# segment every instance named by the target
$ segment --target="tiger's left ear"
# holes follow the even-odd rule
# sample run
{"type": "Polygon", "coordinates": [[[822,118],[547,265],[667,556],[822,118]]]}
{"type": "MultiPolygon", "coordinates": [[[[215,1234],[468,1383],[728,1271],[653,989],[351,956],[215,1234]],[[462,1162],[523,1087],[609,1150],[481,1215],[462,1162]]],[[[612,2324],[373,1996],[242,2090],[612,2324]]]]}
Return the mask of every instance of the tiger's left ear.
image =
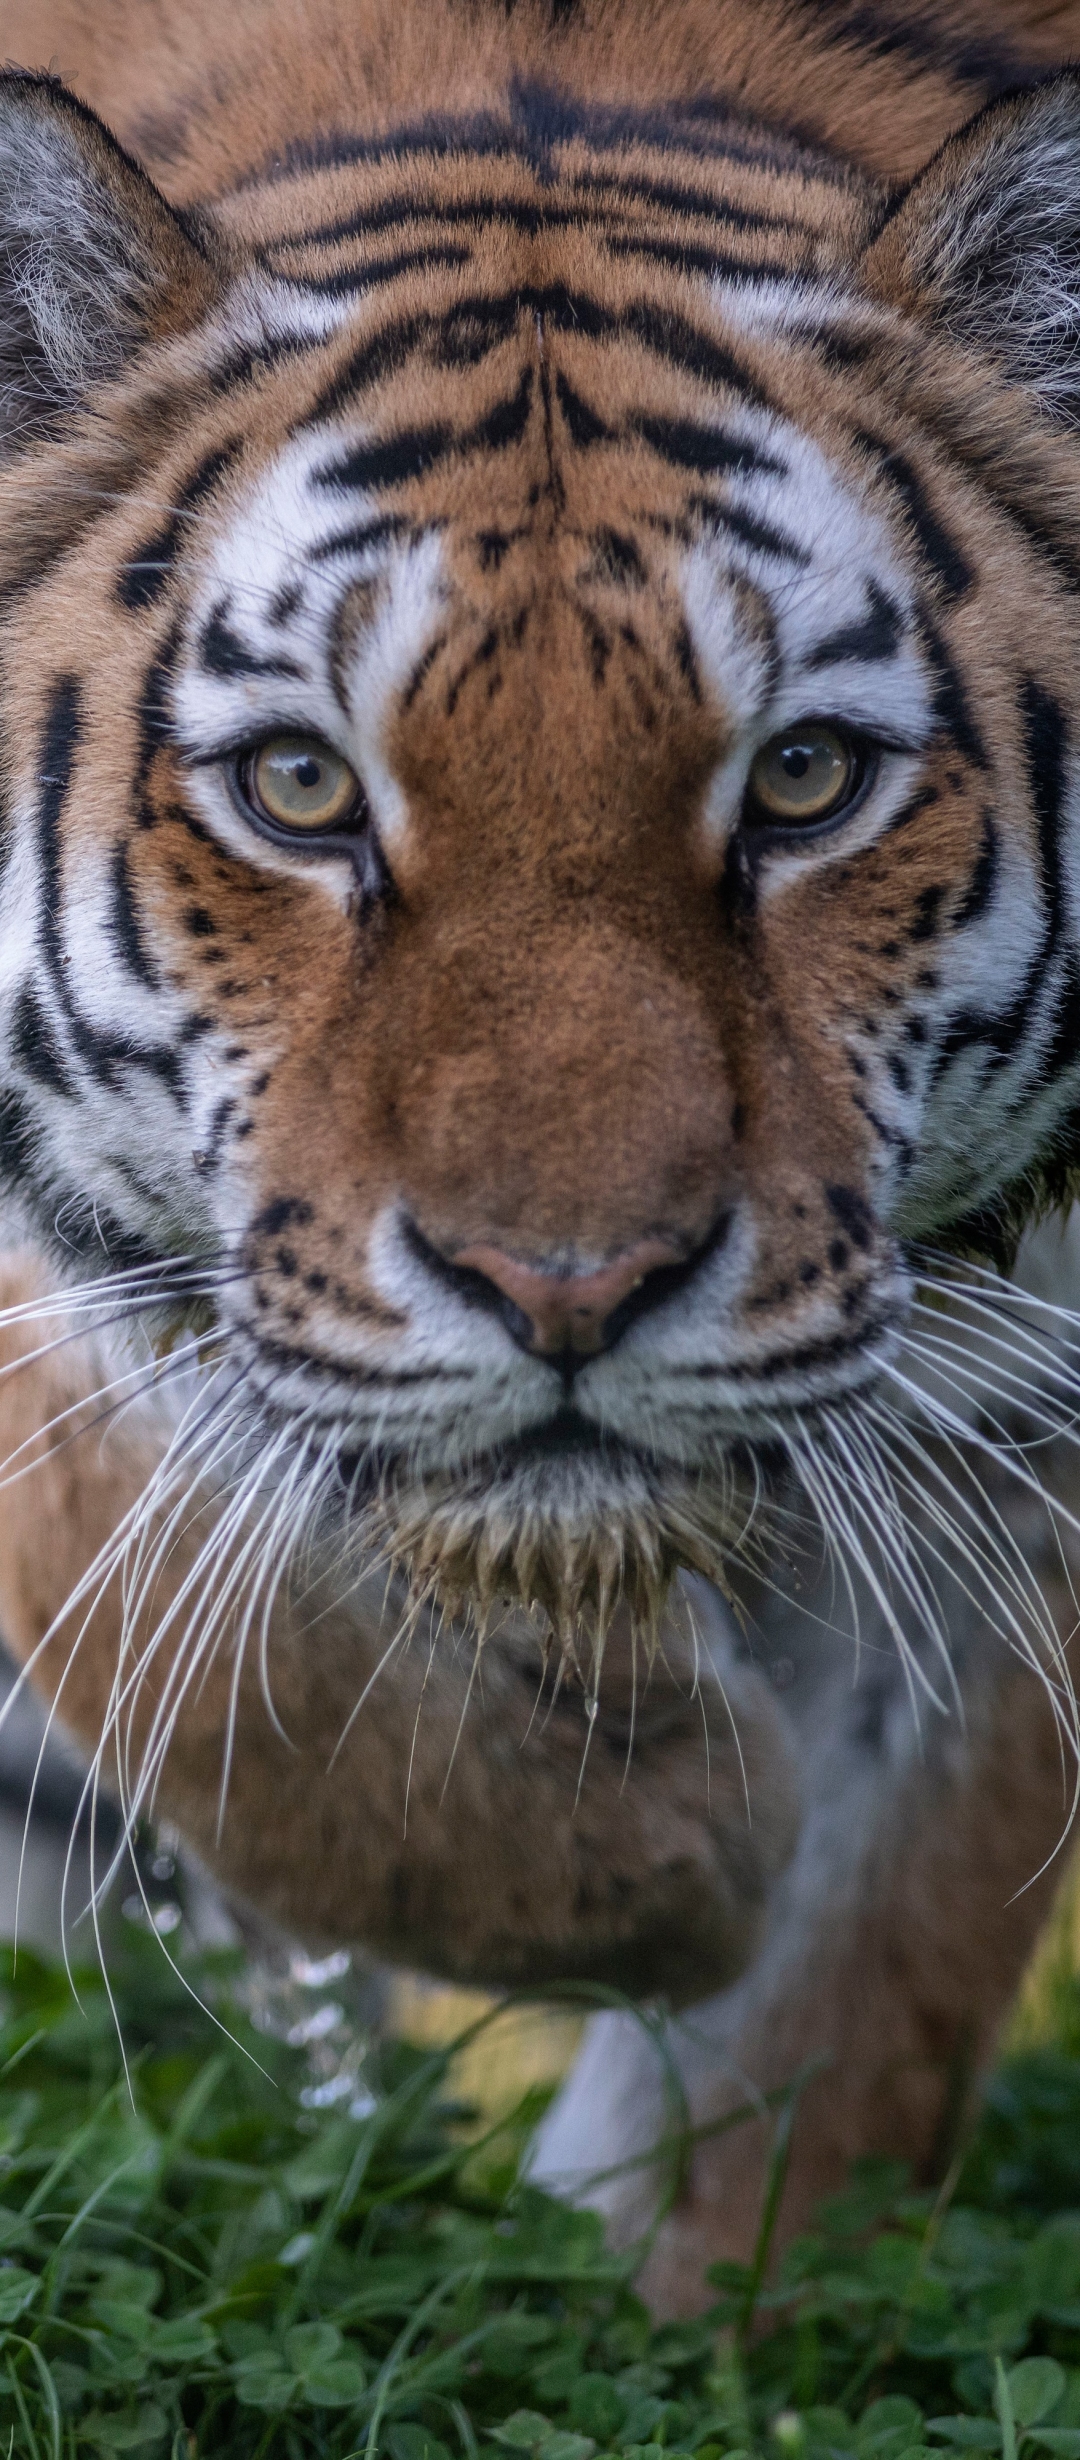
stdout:
{"type": "Polygon", "coordinates": [[[52,77],[10,71],[0,74],[0,450],[17,448],[84,402],[94,386],[115,376],[139,344],[186,328],[204,313],[219,283],[194,234],[95,115],[52,77]]]}
{"type": "Polygon", "coordinates": [[[862,271],[873,294],[943,328],[958,341],[993,357],[1007,380],[1032,387],[1048,414],[1065,424],[1080,424],[1080,73],[1070,72],[990,105],[945,143],[893,208],[863,261],[862,271]]]}

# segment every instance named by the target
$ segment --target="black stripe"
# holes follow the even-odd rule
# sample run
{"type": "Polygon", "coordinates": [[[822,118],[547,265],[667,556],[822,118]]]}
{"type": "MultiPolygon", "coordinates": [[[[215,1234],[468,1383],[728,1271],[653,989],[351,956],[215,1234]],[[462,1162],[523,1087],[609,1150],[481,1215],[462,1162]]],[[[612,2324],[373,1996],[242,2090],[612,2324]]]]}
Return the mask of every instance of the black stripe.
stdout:
{"type": "Polygon", "coordinates": [[[591,339],[632,340],[656,357],[712,386],[721,386],[763,409],[772,406],[759,383],[732,353],[709,332],[695,326],[682,316],[648,301],[633,303],[619,311],[609,311],[577,294],[556,292],[538,295],[537,314],[548,314],[555,328],[570,333],[586,332],[591,339]],[[543,303],[548,295],[552,302],[549,309],[543,303]]]}
{"type": "Polygon", "coordinates": [[[13,1015],[11,1046],[14,1059],[34,1082],[59,1095],[70,1098],[75,1089],[62,1052],[49,1021],[33,987],[27,983],[19,994],[13,1015]]]}
{"type": "Polygon", "coordinates": [[[39,928],[46,961],[54,985],[63,993],[64,970],[59,921],[63,895],[60,841],[60,825],[70,789],[75,760],[82,737],[82,700],[79,682],[70,675],[56,680],[50,693],[38,767],[39,798],[37,820],[38,849],[42,880],[42,910],[39,928]]]}
{"type": "Polygon", "coordinates": [[[917,788],[893,818],[886,825],[882,835],[893,837],[912,824],[925,810],[934,806],[940,799],[939,788],[928,782],[917,788]]]}
{"type": "Polygon", "coordinates": [[[807,671],[818,671],[832,665],[854,659],[870,662],[887,662],[895,656],[905,629],[900,609],[875,580],[869,579],[867,586],[868,613],[820,641],[802,662],[807,671]]]}
{"type": "Polygon", "coordinates": [[[211,394],[223,394],[242,387],[258,376],[275,371],[279,366],[298,359],[316,355],[336,339],[336,335],[305,335],[287,334],[261,344],[238,348],[228,353],[211,372],[208,381],[211,394]]]}
{"type": "Polygon", "coordinates": [[[1080,971],[1075,954],[1070,950],[1067,955],[1051,1041],[1041,1056],[1036,1083],[1032,1090],[1043,1090],[1053,1086],[1061,1075],[1073,1068],[1080,1057],[1080,971]]]}
{"type": "Polygon", "coordinates": [[[410,272],[466,265],[472,260],[472,251],[462,246],[432,243],[426,247],[400,253],[394,257],[366,261],[350,266],[336,268],[324,274],[292,272],[279,267],[271,268],[274,279],[299,290],[330,298],[361,294],[389,283],[410,272]]]}
{"type": "MultiPolygon", "coordinates": [[[[39,1137],[30,1109],[24,1098],[11,1086],[0,1088],[0,1181],[8,1189],[33,1189],[33,1166],[39,1137]]],[[[54,1205],[45,1220],[45,1228],[51,1233],[55,1211],[54,1205]]]]}
{"type": "Polygon", "coordinates": [[[455,432],[444,424],[400,433],[378,443],[357,447],[351,452],[323,465],[312,474],[311,484],[326,488],[359,488],[370,491],[418,477],[455,450],[455,432]]]}
{"type": "Polygon", "coordinates": [[[400,229],[404,223],[431,221],[441,229],[465,224],[480,229],[504,226],[530,237],[568,227],[604,233],[620,210],[644,203],[650,210],[700,220],[732,232],[759,232],[806,237],[817,236],[812,224],[791,216],[736,205],[720,191],[713,192],[683,183],[597,171],[564,174],[559,182],[564,194],[569,189],[574,201],[564,205],[546,197],[543,202],[480,194],[464,200],[406,189],[342,217],[279,236],[265,247],[263,257],[269,271],[280,272],[276,259],[282,251],[327,247],[400,229]],[[594,207],[581,200],[592,193],[600,199],[594,207]]]}
{"type": "Polygon", "coordinates": [[[736,204],[720,190],[714,192],[679,181],[653,179],[646,175],[590,169],[567,176],[576,194],[598,191],[620,204],[626,201],[683,217],[704,219],[734,231],[755,231],[817,237],[816,226],[796,216],[736,204]]]}
{"type": "Polygon", "coordinates": [[[200,1170],[207,1175],[213,1175],[219,1166],[227,1128],[237,1109],[236,1097],[225,1095],[220,1098],[211,1117],[209,1137],[202,1151],[200,1170]]]}
{"type": "Polygon", "coordinates": [[[178,1054],[167,1045],[137,1043],[133,1037],[99,1031],[79,1010],[69,990],[62,931],[64,903],[61,828],[82,735],[82,701],[78,680],[68,675],[54,682],[49,698],[40,756],[37,837],[43,896],[39,926],[40,944],[73,1051],[99,1083],[114,1090],[132,1067],[157,1075],[179,1104],[183,1104],[183,1082],[178,1054]]]}
{"type": "Polygon", "coordinates": [[[1044,955],[1047,960],[1055,952],[1067,918],[1065,885],[1062,871],[1061,844],[1066,789],[1065,768],[1068,735],[1066,719],[1059,703],[1039,682],[1029,676],[1022,687],[1020,706],[1025,765],[1037,824],[1041,886],[1045,904],[1047,937],[1044,955]]]}
{"type": "MultiPolygon", "coordinates": [[[[787,1349],[744,1363],[730,1362],[723,1365],[685,1366],[668,1367],[664,1372],[703,1383],[712,1380],[748,1384],[778,1380],[794,1369],[806,1370],[833,1365],[851,1356],[865,1356],[867,1345],[878,1334],[894,1330],[888,1321],[865,1323],[858,1335],[839,1334],[830,1339],[793,1349],[787,1349]]],[[[905,1139],[891,1138],[898,1143],[905,1139]]]]}
{"type": "Polygon", "coordinates": [[[761,452],[750,443],[726,436],[722,431],[684,419],[651,417],[642,415],[633,422],[635,429],[658,456],[675,467],[691,470],[702,476],[730,472],[740,475],[756,473],[787,477],[787,465],[775,457],[761,452]]]}
{"type": "Polygon", "coordinates": [[[1038,559],[1050,566],[1072,592],[1080,589],[1080,558],[1076,550],[1076,533],[1067,498],[1047,484],[1045,473],[1039,473],[1037,494],[1033,485],[1031,505],[1020,500],[1017,491],[1025,482],[1025,475],[1005,450],[960,416],[950,415],[952,404],[940,403],[934,421],[935,431],[952,463],[978,487],[991,510],[1011,525],[1038,559]]]}
{"type": "Polygon", "coordinates": [[[880,5],[864,6],[860,0],[802,0],[802,5],[826,40],[846,51],[854,47],[874,58],[903,60],[938,69],[981,89],[988,100],[1030,82],[1033,72],[1019,51],[987,34],[967,35],[951,30],[945,13],[935,9],[924,14],[907,13],[901,18],[891,17],[880,5]]]}
{"type": "Polygon", "coordinates": [[[205,671],[220,677],[257,676],[273,676],[291,679],[302,679],[306,671],[289,657],[259,658],[240,639],[226,620],[231,601],[225,598],[215,606],[202,630],[199,645],[201,662],[205,671]]]}
{"type": "Polygon", "coordinates": [[[448,456],[482,450],[501,450],[521,440],[528,423],[534,371],[525,368],[514,394],[500,401],[470,429],[458,431],[443,425],[403,432],[375,443],[361,445],[314,471],[310,484],[324,488],[374,490],[418,477],[448,456]]]}
{"type": "Polygon", "coordinates": [[[973,569],[929,503],[921,481],[906,458],[867,431],[858,430],[852,440],[872,459],[877,473],[899,499],[923,557],[946,600],[955,601],[968,592],[975,578],[973,569]]]}
{"type": "Polygon", "coordinates": [[[771,171],[795,169],[836,187],[851,188],[851,164],[809,143],[764,128],[738,111],[727,97],[700,91],[665,108],[638,109],[581,102],[567,91],[520,80],[510,93],[508,114],[492,112],[457,118],[433,114],[368,138],[352,130],[328,130],[313,138],[295,141],[250,176],[249,186],[362,163],[374,166],[410,155],[436,161],[468,155],[478,159],[502,158],[523,164],[546,182],[556,176],[555,148],[582,141],[597,151],[624,152],[628,146],[644,145],[664,154],[679,153],[702,162],[735,163],[771,171]]]}
{"type": "Polygon", "coordinates": [[[963,685],[939,632],[925,608],[921,608],[917,620],[919,636],[934,680],[933,711],[943,727],[947,729],[957,750],[975,766],[984,771],[989,767],[987,753],[970,712],[963,685]]]}
{"type": "Polygon", "coordinates": [[[533,385],[533,370],[525,367],[514,395],[498,403],[475,426],[469,448],[501,450],[521,441],[528,425],[533,385]]]}
{"type": "Polygon", "coordinates": [[[668,365],[713,387],[722,387],[763,409],[772,407],[761,385],[714,334],[645,299],[615,310],[590,295],[558,285],[547,288],[525,287],[496,296],[480,294],[456,302],[441,316],[420,315],[395,319],[350,357],[299,422],[301,429],[318,424],[351,404],[357,395],[401,369],[412,354],[427,348],[438,364],[454,367],[474,364],[509,337],[526,317],[581,339],[635,343],[668,365]]]}
{"type": "Polygon", "coordinates": [[[586,449],[599,442],[615,440],[615,432],[569,383],[560,371],[556,376],[555,391],[572,443],[577,449],[586,449]]]}
{"type": "Polygon", "coordinates": [[[999,869],[999,849],[997,832],[992,812],[987,807],[981,815],[981,838],[980,851],[973,869],[967,892],[953,919],[953,929],[958,930],[979,919],[987,909],[995,892],[999,869]]]}
{"type": "Polygon", "coordinates": [[[852,1097],[854,1105],[865,1118],[878,1139],[895,1155],[898,1167],[904,1175],[910,1170],[915,1158],[915,1149],[909,1137],[890,1123],[882,1119],[872,1105],[856,1092],[852,1097]]]}
{"type": "MultiPolygon", "coordinates": [[[[401,515],[387,514],[333,533],[309,551],[308,560],[313,563],[324,562],[342,554],[360,553],[406,534],[416,540],[422,533],[422,527],[401,515]]],[[[434,528],[442,525],[431,522],[423,528],[434,528]]]]}
{"type": "Polygon", "coordinates": [[[159,749],[171,745],[174,739],[170,689],[180,647],[181,625],[175,623],[160,650],[155,652],[146,670],[136,707],[137,749],[133,781],[133,806],[141,827],[155,826],[155,816],[146,802],[146,788],[152,764],[159,749]]]}
{"type": "Polygon", "coordinates": [[[221,477],[243,452],[242,438],[234,438],[204,458],[190,479],[179,489],[175,505],[163,526],[137,549],[134,556],[121,567],[116,586],[118,600],[128,610],[136,613],[157,602],[166,586],[178,552],[184,540],[185,530],[199,506],[212,493],[221,477]]]}
{"type": "Polygon", "coordinates": [[[728,840],[722,871],[716,889],[717,902],[721,915],[737,937],[745,938],[758,909],[758,867],[746,834],[741,827],[735,827],[728,840]]]}
{"type": "Polygon", "coordinates": [[[113,943],[121,962],[132,976],[149,989],[161,990],[161,976],[145,945],[131,881],[128,847],[122,840],[115,848],[112,865],[112,896],[110,926],[113,943]]]}
{"type": "Polygon", "coordinates": [[[696,276],[734,280],[751,285],[756,282],[783,281],[796,290],[800,273],[791,263],[773,259],[746,259],[714,247],[661,239],[647,235],[613,234],[602,239],[606,252],[617,259],[644,259],[691,278],[696,276]]]}
{"type": "Polygon", "coordinates": [[[398,372],[417,351],[427,349],[439,364],[474,367],[516,331],[523,315],[519,294],[509,293],[497,298],[480,292],[458,300],[440,316],[427,313],[392,320],[361,346],[337,371],[299,425],[318,424],[351,405],[357,396],[398,372]]]}
{"type": "Polygon", "coordinates": [[[602,525],[591,533],[588,542],[594,559],[582,576],[589,582],[613,585],[626,589],[644,587],[648,578],[647,570],[636,542],[632,537],[607,525],[602,525]]]}
{"type": "Polygon", "coordinates": [[[846,373],[876,356],[881,346],[880,334],[845,328],[835,323],[822,326],[791,323],[786,328],[787,340],[813,351],[820,365],[831,372],[846,373]]]}
{"type": "Polygon", "coordinates": [[[812,561],[810,554],[786,533],[733,507],[723,505],[710,497],[695,493],[688,499],[687,510],[698,515],[707,528],[715,533],[722,531],[749,547],[772,558],[806,568],[812,561]]]}
{"type": "Polygon", "coordinates": [[[931,883],[918,893],[915,903],[915,917],[909,928],[907,936],[911,944],[917,945],[931,941],[938,937],[941,926],[941,911],[946,899],[947,891],[943,883],[931,883]]]}
{"type": "MultiPolygon", "coordinates": [[[[1067,724],[1059,704],[1030,676],[1022,685],[1019,712],[1023,755],[1036,823],[1043,924],[1040,944],[1027,969],[1019,990],[1005,1011],[995,1017],[982,1009],[966,1008],[955,1017],[943,1039],[935,1061],[935,1082],[955,1058],[975,1045],[983,1045],[989,1067],[996,1072],[1006,1065],[1031,1029],[1033,1013],[1054,967],[1069,916],[1060,850],[1065,811],[1067,724]]],[[[1064,1037],[1060,1018],[1049,1048],[1040,1058],[1038,1081],[1049,1081],[1049,1074],[1077,1056],[1078,1043],[1071,1041],[1075,960],[1070,948],[1061,991],[1065,1014],[1064,1037]]]]}

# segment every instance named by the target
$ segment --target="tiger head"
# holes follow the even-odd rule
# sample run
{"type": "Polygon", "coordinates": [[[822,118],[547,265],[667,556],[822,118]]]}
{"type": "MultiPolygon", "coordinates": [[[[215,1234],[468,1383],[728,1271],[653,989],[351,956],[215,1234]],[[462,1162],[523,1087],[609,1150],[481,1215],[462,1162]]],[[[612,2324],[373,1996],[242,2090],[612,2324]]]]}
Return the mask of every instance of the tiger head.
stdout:
{"type": "Polygon", "coordinates": [[[53,82],[0,80],[6,467],[0,479],[4,764],[0,1163],[10,1200],[66,1272],[118,1274],[112,1297],[210,1308],[229,1395],[270,1462],[310,1477],[451,1599],[518,1594],[563,1621],[624,1591],[642,1614],[678,1561],[715,1568],[739,1532],[747,1472],[890,1389],[918,1243],[979,1237],[1070,1172],[1080,1091],[1077,787],[1080,537],[1080,81],[1068,75],[984,112],[901,194],[741,122],[696,134],[519,90],[477,130],[445,125],[303,152],[200,213],[176,213],[92,116],[53,82]]]}

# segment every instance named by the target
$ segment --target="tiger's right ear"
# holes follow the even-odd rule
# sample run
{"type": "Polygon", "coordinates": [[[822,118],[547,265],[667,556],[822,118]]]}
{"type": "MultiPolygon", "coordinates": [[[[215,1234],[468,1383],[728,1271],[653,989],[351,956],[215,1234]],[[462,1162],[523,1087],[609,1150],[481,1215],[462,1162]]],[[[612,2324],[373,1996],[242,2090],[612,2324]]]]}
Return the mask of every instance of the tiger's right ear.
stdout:
{"type": "Polygon", "coordinates": [[[206,312],[220,280],[192,232],[98,118],[53,78],[10,71],[0,74],[0,450],[16,450],[82,404],[95,386],[117,375],[138,345],[184,329],[206,312]]]}
{"type": "Polygon", "coordinates": [[[1049,416],[1071,426],[1080,425],[1080,73],[1068,71],[989,105],[949,139],[896,202],[863,260],[862,274],[870,290],[991,358],[1006,381],[1030,387],[1049,416]]]}

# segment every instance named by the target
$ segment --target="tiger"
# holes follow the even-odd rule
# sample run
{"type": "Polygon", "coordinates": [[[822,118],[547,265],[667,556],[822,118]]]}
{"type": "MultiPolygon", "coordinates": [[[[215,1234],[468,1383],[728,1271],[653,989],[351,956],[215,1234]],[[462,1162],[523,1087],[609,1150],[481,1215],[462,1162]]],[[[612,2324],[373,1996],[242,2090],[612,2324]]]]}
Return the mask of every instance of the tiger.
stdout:
{"type": "Polygon", "coordinates": [[[0,1629],[123,1822],[167,1817],[225,1891],[289,1933],[496,1990],[600,1992],[603,2007],[530,2152],[532,2178],[601,2210],[658,2315],[695,2312],[711,2265],[755,2246],[776,2109],[793,2110],[776,2245],[868,2154],[945,2174],[1056,1887],[1077,1793],[1075,1363],[1080,1115],[1080,79],[1076,9],[1032,0],[232,0],[4,0],[0,119],[0,1185],[0,1629]]]}

